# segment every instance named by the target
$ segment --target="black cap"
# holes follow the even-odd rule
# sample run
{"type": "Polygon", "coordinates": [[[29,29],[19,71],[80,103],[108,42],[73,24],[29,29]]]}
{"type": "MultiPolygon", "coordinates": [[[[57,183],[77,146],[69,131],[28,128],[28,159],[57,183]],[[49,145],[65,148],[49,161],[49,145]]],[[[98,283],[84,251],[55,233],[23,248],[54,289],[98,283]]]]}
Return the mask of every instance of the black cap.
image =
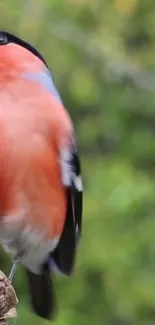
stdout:
{"type": "Polygon", "coordinates": [[[0,32],[0,45],[4,45],[8,43],[8,39],[6,35],[4,34],[6,33],[0,32]]]}
{"type": "Polygon", "coordinates": [[[48,66],[42,55],[31,45],[25,41],[16,36],[5,31],[0,31],[0,45],[4,45],[9,43],[13,43],[23,47],[39,58],[45,65],[48,69],[48,66]]]}

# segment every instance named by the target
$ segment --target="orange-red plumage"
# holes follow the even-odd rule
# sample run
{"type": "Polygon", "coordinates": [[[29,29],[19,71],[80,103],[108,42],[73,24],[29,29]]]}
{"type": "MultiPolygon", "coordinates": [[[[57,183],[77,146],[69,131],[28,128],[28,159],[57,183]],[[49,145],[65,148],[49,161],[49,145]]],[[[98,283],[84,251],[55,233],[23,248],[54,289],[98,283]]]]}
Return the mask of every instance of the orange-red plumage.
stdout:
{"type": "Polygon", "coordinates": [[[54,262],[63,274],[71,274],[74,263],[74,258],[76,247],[77,235],[81,233],[82,205],[82,185],[80,173],[80,164],[77,152],[72,122],[59,97],[44,59],[40,55],[35,49],[12,35],[0,32],[0,243],[11,252],[19,257],[22,264],[26,267],[33,306],[36,313],[42,317],[49,318],[51,313],[52,294],[49,288],[50,279],[49,274],[54,262]]]}
{"type": "Polygon", "coordinates": [[[0,47],[0,61],[2,56],[3,66],[0,66],[0,79],[3,86],[0,103],[0,161],[5,163],[0,164],[0,187],[2,191],[0,215],[16,215],[16,211],[18,212],[23,211],[25,206],[25,218],[36,227],[47,227],[46,238],[54,238],[60,236],[64,224],[66,209],[66,201],[64,187],[61,181],[60,166],[58,157],[59,147],[63,141],[70,141],[68,136],[72,129],[71,122],[68,115],[57,101],[39,84],[32,80],[25,80],[22,76],[19,66],[21,61],[17,61],[19,65],[17,67],[15,59],[21,59],[23,70],[37,71],[42,65],[39,60],[31,55],[25,49],[13,46],[7,47],[8,46],[0,47]]]}

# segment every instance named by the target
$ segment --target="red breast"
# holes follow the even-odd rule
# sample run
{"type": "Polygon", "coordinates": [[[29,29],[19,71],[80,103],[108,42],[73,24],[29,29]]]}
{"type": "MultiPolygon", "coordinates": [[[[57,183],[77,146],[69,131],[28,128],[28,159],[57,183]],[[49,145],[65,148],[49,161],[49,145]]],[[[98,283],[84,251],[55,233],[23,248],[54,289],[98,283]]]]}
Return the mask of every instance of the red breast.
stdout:
{"type": "MultiPolygon", "coordinates": [[[[72,125],[69,117],[61,104],[60,104],[37,83],[35,81],[25,80],[18,73],[14,75],[15,67],[11,68],[11,61],[8,70],[8,76],[12,73],[12,80],[8,82],[5,77],[3,81],[3,90],[1,90],[0,113],[0,211],[0,215],[15,215],[25,208],[26,217],[25,220],[39,229],[47,229],[46,238],[54,238],[60,235],[64,223],[66,212],[66,201],[65,190],[61,181],[61,174],[59,160],[59,146],[68,141],[72,129],[72,125]]],[[[33,68],[39,69],[40,61],[36,58],[36,65],[32,64],[33,68]]],[[[23,55],[28,56],[24,49],[22,49],[23,55]]],[[[15,50],[12,44],[13,56],[15,50]]],[[[0,46],[0,60],[2,54],[0,46]]],[[[7,56],[5,56],[5,63],[7,60],[7,56]]],[[[2,66],[0,66],[1,73],[2,66]]]]}

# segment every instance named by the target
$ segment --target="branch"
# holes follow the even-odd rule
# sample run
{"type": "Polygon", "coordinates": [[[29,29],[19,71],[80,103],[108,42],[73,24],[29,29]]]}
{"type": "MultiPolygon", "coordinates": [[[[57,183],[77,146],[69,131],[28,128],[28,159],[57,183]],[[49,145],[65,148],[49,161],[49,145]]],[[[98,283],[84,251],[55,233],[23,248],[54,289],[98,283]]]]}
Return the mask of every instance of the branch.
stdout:
{"type": "Polygon", "coordinates": [[[18,300],[14,289],[11,283],[2,271],[0,271],[0,325],[6,325],[7,323],[8,318],[14,318],[17,316],[16,307],[18,300]]]}

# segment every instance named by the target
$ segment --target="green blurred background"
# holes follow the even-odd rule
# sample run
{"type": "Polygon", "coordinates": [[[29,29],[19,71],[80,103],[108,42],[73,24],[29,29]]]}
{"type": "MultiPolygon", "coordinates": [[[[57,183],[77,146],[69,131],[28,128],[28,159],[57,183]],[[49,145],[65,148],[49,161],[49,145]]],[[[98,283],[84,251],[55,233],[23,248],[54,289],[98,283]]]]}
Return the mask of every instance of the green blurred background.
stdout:
{"type": "MultiPolygon", "coordinates": [[[[84,211],[83,234],[79,248],[75,272],[73,278],[57,277],[56,282],[57,297],[59,306],[59,312],[55,322],[56,325],[88,325],[150,325],[155,323],[155,0],[15,0],[0,0],[0,29],[12,32],[28,41],[38,48],[48,62],[56,84],[60,92],[64,102],[72,117],[76,128],[78,143],[81,155],[85,191],[84,200],[84,211]]],[[[19,269],[14,282],[19,301],[17,324],[46,323],[31,314],[27,299],[27,288],[23,271],[19,269]]],[[[10,262],[2,250],[0,256],[2,270],[8,273],[10,268],[10,262]]]]}

